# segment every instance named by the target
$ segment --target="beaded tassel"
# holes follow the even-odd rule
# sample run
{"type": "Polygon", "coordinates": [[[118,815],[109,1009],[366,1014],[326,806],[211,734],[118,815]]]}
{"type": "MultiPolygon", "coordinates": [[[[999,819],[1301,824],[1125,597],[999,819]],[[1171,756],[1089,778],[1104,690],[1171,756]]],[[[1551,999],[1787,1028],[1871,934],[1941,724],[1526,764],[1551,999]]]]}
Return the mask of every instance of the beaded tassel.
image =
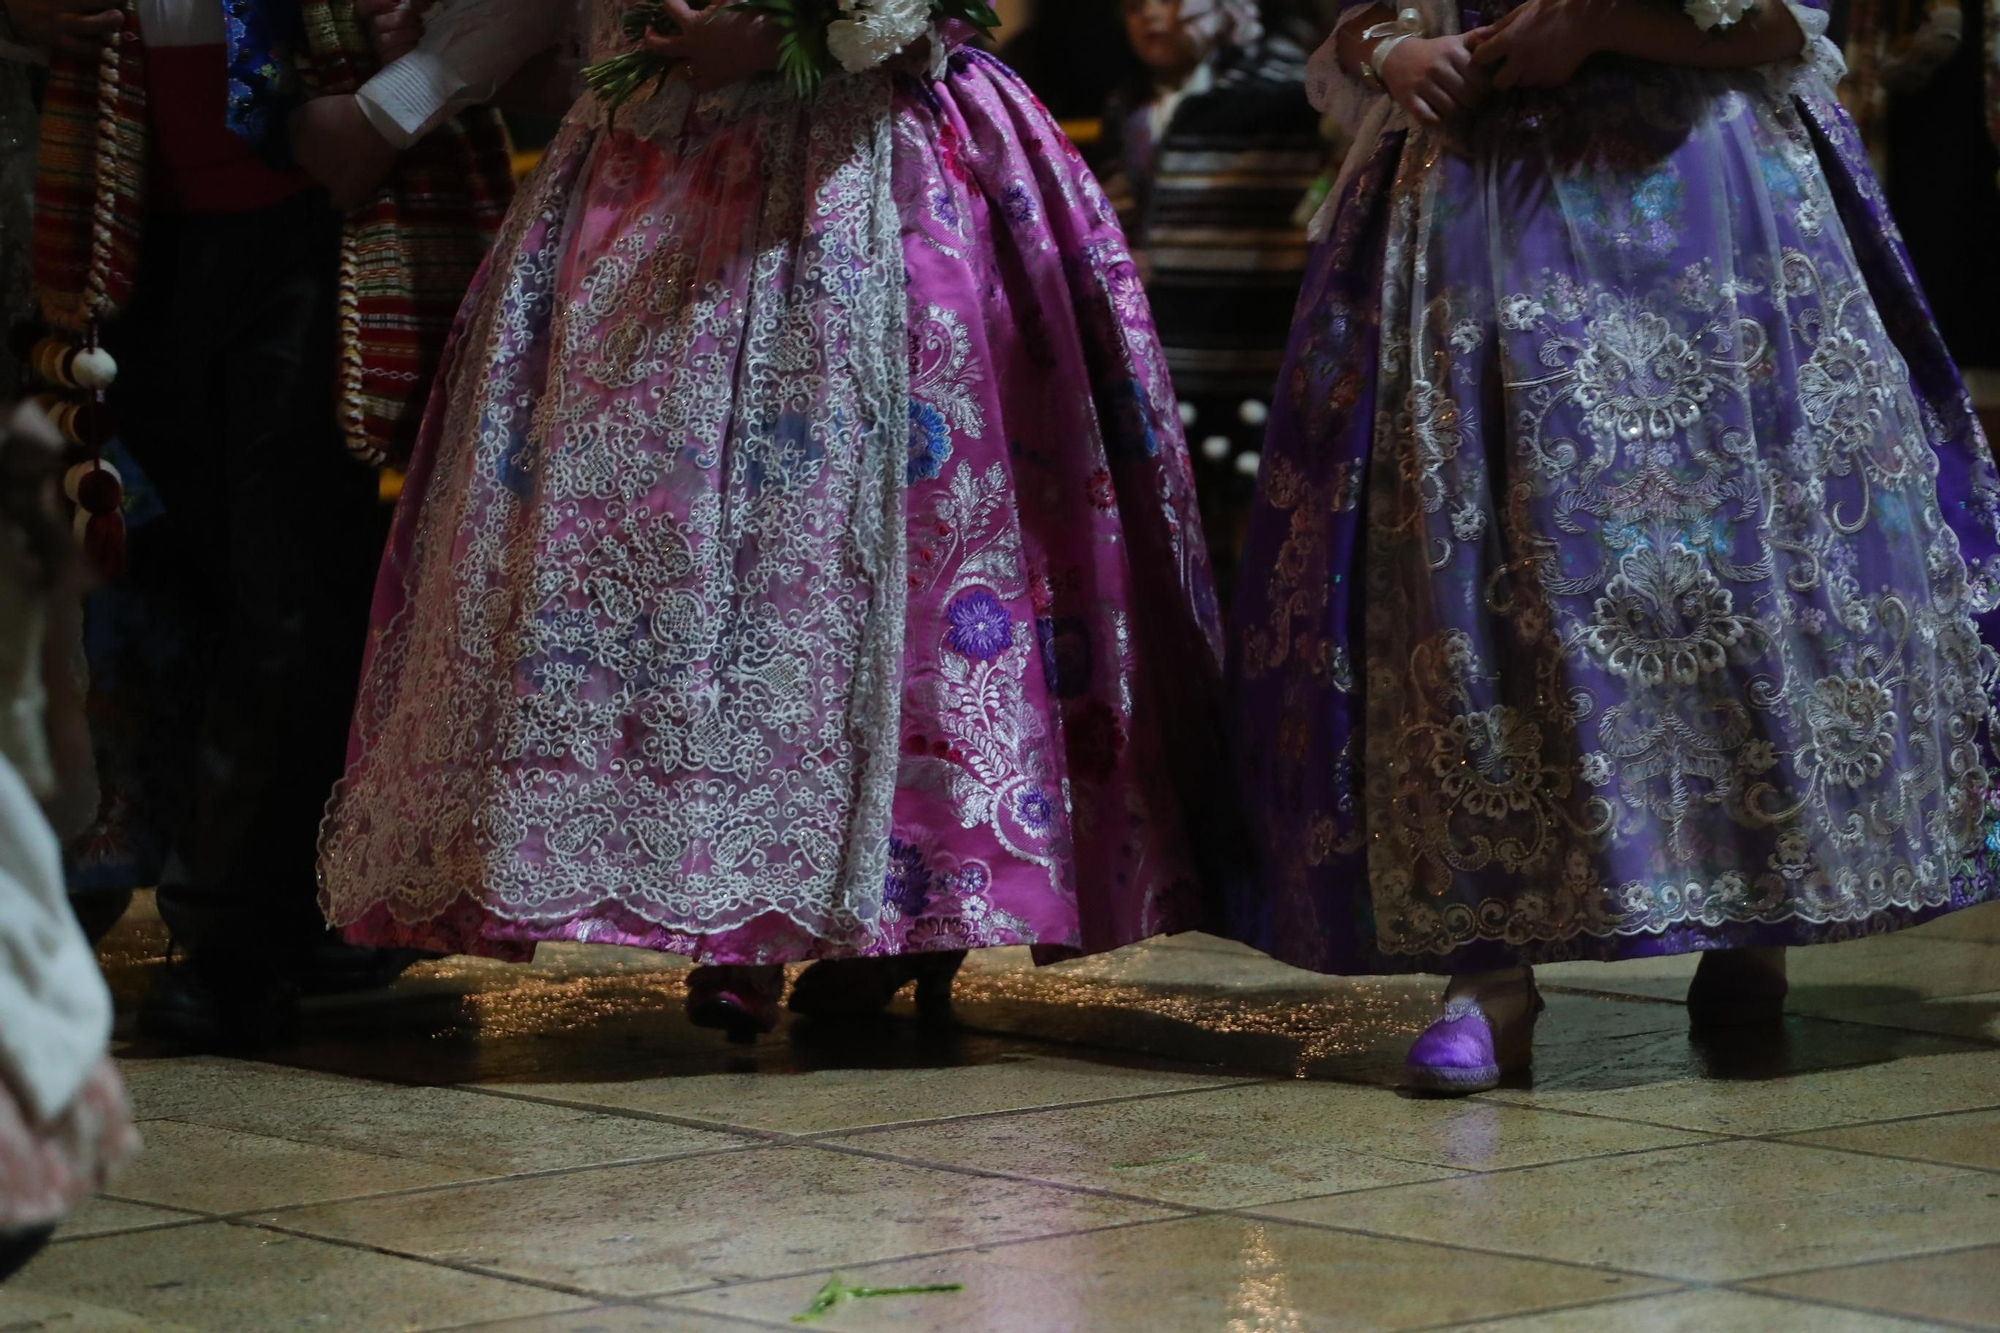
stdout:
{"type": "Polygon", "coordinates": [[[38,399],[73,451],[87,455],[65,477],[64,492],[74,507],[77,540],[101,575],[114,578],[125,571],[126,559],[122,477],[101,455],[112,431],[106,395],[118,375],[116,362],[100,343],[101,322],[116,312],[119,291],[130,284],[118,271],[118,237],[123,144],[120,119],[124,106],[125,45],[134,39],[129,28],[106,43],[97,60],[91,146],[91,201],[89,246],[81,299],[82,336],[50,336],[38,341],[29,358],[32,371],[50,389],[38,399]]]}

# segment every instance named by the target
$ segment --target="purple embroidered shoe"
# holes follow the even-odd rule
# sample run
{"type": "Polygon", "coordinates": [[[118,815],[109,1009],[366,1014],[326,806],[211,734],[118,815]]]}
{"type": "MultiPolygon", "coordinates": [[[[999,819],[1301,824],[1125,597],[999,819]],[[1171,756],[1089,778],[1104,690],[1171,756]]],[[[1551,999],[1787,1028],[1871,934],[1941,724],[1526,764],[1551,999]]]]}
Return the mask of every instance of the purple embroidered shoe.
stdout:
{"type": "MultiPolygon", "coordinates": [[[[1547,1005],[1531,981],[1519,983],[1529,989],[1529,1002],[1521,1018],[1496,1029],[1482,1008],[1480,998],[1468,996],[1448,1001],[1442,1014],[1417,1039],[1408,1053],[1409,1086],[1417,1090],[1461,1096],[1492,1089],[1510,1075],[1524,1072],[1531,1066],[1533,1033],[1537,1018],[1547,1005]]],[[[1509,995],[1515,989],[1509,986],[1486,997],[1494,1000],[1509,995]]]]}

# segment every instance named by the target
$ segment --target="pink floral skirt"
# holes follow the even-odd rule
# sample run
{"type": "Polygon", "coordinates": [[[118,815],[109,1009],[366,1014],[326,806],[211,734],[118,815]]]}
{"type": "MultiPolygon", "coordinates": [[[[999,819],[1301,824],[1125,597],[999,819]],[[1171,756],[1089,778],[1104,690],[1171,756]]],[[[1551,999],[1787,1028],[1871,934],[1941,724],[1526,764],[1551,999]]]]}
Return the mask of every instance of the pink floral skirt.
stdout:
{"type": "Polygon", "coordinates": [[[944,77],[829,90],[808,116],[793,105],[689,116],[667,132],[573,119],[527,187],[466,314],[410,473],[382,578],[349,775],[329,819],[322,863],[327,914],[354,942],[525,959],[539,940],[617,943],[747,964],[1014,945],[1092,952],[1203,924],[1199,843],[1220,773],[1218,620],[1185,441],[1151,315],[1114,213],[1075,150],[1031,93],[990,56],[962,51],[944,77]]]}

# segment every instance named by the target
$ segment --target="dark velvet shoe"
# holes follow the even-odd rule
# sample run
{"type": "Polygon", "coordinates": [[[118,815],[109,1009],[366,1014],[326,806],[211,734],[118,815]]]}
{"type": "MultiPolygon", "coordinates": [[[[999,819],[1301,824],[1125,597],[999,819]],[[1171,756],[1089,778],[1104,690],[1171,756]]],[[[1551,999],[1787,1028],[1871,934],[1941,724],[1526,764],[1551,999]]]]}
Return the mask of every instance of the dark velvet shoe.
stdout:
{"type": "Polygon", "coordinates": [[[918,1012],[932,1016],[950,1011],[952,985],[967,956],[963,951],[871,959],[823,960],[807,968],[794,985],[789,1003],[792,1011],[804,1016],[833,1018],[865,1016],[882,1012],[907,987],[915,983],[918,1012]]]}
{"type": "Polygon", "coordinates": [[[22,1269],[46,1247],[54,1235],[55,1227],[44,1227],[0,1236],[0,1283],[4,1283],[22,1269]]]}
{"type": "Polygon", "coordinates": [[[143,1036],[205,1052],[238,1053],[268,1049],[294,1037],[300,1022],[300,988],[266,955],[209,950],[175,963],[157,981],[139,1008],[138,1027],[143,1036]]]}
{"type": "Polygon", "coordinates": [[[1773,961],[1769,950],[1720,950],[1704,953],[1686,996],[1690,1025],[1698,1029],[1772,1027],[1783,1023],[1789,988],[1781,951],[1773,961]]]}
{"type": "Polygon", "coordinates": [[[135,896],[131,888],[71,890],[69,900],[80,927],[93,946],[102,942],[125,916],[135,896]]]}
{"type": "Polygon", "coordinates": [[[300,991],[311,996],[352,994],[382,989],[392,985],[417,963],[432,960],[438,956],[408,949],[388,949],[352,945],[330,935],[306,951],[295,972],[300,991]]]}
{"type": "Polygon", "coordinates": [[[686,1011],[690,1021],[697,1027],[719,1031],[733,1044],[748,1045],[775,1030],[780,1020],[780,1002],[784,987],[784,969],[780,966],[731,966],[697,966],[689,976],[686,1011]]]}

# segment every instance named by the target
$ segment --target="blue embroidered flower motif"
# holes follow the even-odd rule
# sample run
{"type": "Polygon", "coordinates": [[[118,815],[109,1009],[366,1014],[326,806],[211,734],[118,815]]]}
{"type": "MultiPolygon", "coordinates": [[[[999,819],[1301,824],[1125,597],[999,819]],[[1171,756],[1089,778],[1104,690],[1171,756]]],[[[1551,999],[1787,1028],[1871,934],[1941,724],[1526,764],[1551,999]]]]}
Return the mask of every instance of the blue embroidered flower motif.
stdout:
{"type": "Polygon", "coordinates": [[[1017,226],[1023,226],[1033,223],[1039,215],[1039,208],[1033,194],[1022,181],[1013,181],[1002,191],[1001,204],[1003,214],[1009,222],[1017,226]]]}
{"type": "Polygon", "coordinates": [[[1013,644],[1013,627],[1011,617],[1004,605],[988,590],[976,588],[961,595],[947,607],[947,618],[950,625],[946,638],[952,648],[965,656],[982,661],[990,661],[1013,644]]]}
{"type": "Polygon", "coordinates": [[[959,230],[960,214],[955,198],[949,189],[940,186],[931,192],[929,197],[933,219],[955,232],[959,230]]]}
{"type": "Polygon", "coordinates": [[[1632,205],[1635,213],[1644,220],[1654,222],[1664,221],[1679,210],[1684,191],[1679,180],[1671,173],[1657,172],[1644,178],[1635,189],[1632,196],[1632,205]]]}
{"type": "Polygon", "coordinates": [[[910,403],[911,432],[909,451],[908,480],[910,484],[938,478],[953,452],[949,427],[942,413],[930,404],[914,400],[910,403]]]}
{"type": "Polygon", "coordinates": [[[984,897],[991,885],[991,872],[981,863],[975,861],[962,867],[950,877],[951,890],[954,897],[962,900],[961,910],[968,910],[983,902],[984,897]]]}
{"type": "Polygon", "coordinates": [[[1996,854],[2000,854],[2000,821],[1989,826],[1985,841],[1987,849],[1996,854]]]}
{"type": "Polygon", "coordinates": [[[1016,811],[1023,825],[1030,830],[1038,833],[1047,830],[1053,820],[1054,814],[1053,805],[1046,793],[1038,789],[1028,789],[1021,793],[1017,802],[1016,811]]]}
{"type": "Polygon", "coordinates": [[[1102,396],[1109,400],[1109,413],[1115,437],[1106,444],[1113,457],[1134,457],[1136,449],[1148,458],[1158,456],[1162,444],[1155,429],[1146,390],[1135,378],[1107,388],[1102,396]]]}
{"type": "Polygon", "coordinates": [[[1046,686],[1059,699],[1076,698],[1088,693],[1094,666],[1092,646],[1087,622],[1077,617],[1042,617],[1036,622],[1046,686]]]}
{"type": "Polygon", "coordinates": [[[1802,194],[1801,182],[1796,174],[1780,155],[1770,154],[1760,158],[1761,173],[1767,191],[1777,200],[1796,201],[1802,194]]]}
{"type": "Polygon", "coordinates": [[[885,885],[885,899],[896,906],[905,917],[920,916],[930,903],[934,874],[926,863],[921,848],[892,837],[889,862],[885,885]]]}

